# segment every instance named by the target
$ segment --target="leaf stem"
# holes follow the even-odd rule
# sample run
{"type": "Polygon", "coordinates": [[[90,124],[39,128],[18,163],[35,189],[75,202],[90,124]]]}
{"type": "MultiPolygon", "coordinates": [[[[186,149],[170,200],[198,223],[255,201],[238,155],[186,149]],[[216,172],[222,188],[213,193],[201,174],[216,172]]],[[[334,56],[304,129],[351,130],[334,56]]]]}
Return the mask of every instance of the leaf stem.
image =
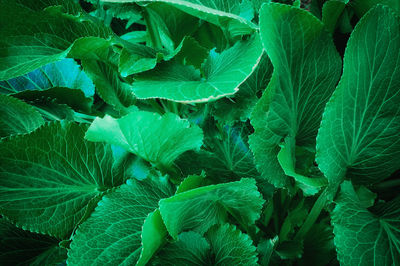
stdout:
{"type": "Polygon", "coordinates": [[[400,179],[397,179],[393,180],[388,180],[378,184],[374,185],[373,188],[376,189],[381,190],[395,187],[400,186],[400,179]]]}
{"type": "Polygon", "coordinates": [[[161,38],[157,29],[157,26],[151,18],[149,10],[145,8],[143,8],[143,10],[142,14],[146,24],[147,32],[149,35],[151,43],[153,48],[158,49],[162,49],[163,45],[162,46],[161,38]]]}
{"type": "Polygon", "coordinates": [[[311,210],[305,221],[297,233],[294,239],[299,240],[303,238],[308,232],[314,224],[328,200],[328,189],[326,188],[320,195],[311,210]]]}

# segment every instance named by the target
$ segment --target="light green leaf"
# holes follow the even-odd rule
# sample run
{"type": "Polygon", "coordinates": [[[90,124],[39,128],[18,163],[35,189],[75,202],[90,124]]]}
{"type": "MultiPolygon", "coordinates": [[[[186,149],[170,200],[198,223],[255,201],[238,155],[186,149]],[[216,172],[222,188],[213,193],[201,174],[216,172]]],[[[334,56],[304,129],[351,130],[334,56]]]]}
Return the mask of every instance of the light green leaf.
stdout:
{"type": "Polygon", "coordinates": [[[206,235],[210,242],[211,248],[215,256],[214,261],[212,265],[257,265],[257,255],[256,248],[253,244],[253,242],[249,236],[243,233],[233,225],[226,224],[219,227],[213,227],[208,231],[206,235]]]}
{"type": "Polygon", "coordinates": [[[180,232],[192,230],[203,233],[213,225],[224,222],[227,218],[227,214],[233,215],[231,216],[242,225],[251,225],[259,218],[262,206],[264,202],[260,194],[257,190],[254,179],[243,179],[240,181],[202,187],[177,194],[170,198],[161,200],[159,204],[162,217],[169,233],[175,240],[180,232]]]}
{"type": "Polygon", "coordinates": [[[169,167],[180,154],[188,150],[195,149],[199,149],[202,144],[203,135],[201,129],[195,125],[191,125],[187,120],[180,119],[177,115],[170,113],[161,116],[156,113],[141,111],[135,111],[119,119],[115,119],[107,115],[103,118],[96,118],[86,133],[86,139],[97,142],[102,141],[119,146],[127,150],[160,167],[169,167]]]}
{"type": "Polygon", "coordinates": [[[334,239],[338,254],[338,258],[341,265],[399,265],[400,257],[400,198],[396,198],[390,202],[378,205],[374,213],[364,207],[357,195],[350,181],[346,181],[342,184],[340,193],[336,202],[337,204],[333,212],[332,221],[334,228],[335,239],[334,239]]]}
{"type": "Polygon", "coordinates": [[[0,28],[0,80],[7,80],[27,73],[49,63],[57,61],[66,57],[73,46],[74,41],[82,37],[91,36],[103,37],[106,38],[112,34],[110,30],[99,24],[89,21],[80,21],[76,18],[62,13],[55,10],[48,10],[33,12],[29,9],[9,2],[2,1],[0,4],[0,24],[9,26],[0,28]]]}
{"type": "Polygon", "coordinates": [[[172,188],[167,184],[156,178],[152,179],[149,178],[141,181],[132,179],[113,192],[103,197],[89,219],[84,222],[78,229],[72,240],[71,248],[68,254],[68,264],[77,265],[135,265],[139,258],[142,251],[141,242],[141,234],[144,234],[144,239],[148,239],[147,233],[142,232],[142,227],[148,215],[156,210],[159,200],[173,194],[172,188]]]}
{"type": "Polygon", "coordinates": [[[193,189],[203,186],[207,183],[208,180],[202,175],[190,175],[185,178],[178,187],[176,193],[176,194],[180,193],[193,189]]]}
{"type": "Polygon", "coordinates": [[[350,178],[356,183],[371,184],[384,179],[400,167],[400,96],[399,92],[400,68],[400,21],[388,7],[378,6],[365,15],[357,25],[350,38],[345,54],[343,75],[335,92],[326,107],[317,140],[317,153],[316,160],[319,167],[331,183],[338,186],[345,177],[350,178]]]}
{"type": "Polygon", "coordinates": [[[3,265],[54,265],[58,263],[62,263],[67,258],[67,250],[58,246],[59,240],[48,236],[28,232],[16,227],[5,219],[1,217],[0,222],[0,264],[3,265]]]}
{"type": "Polygon", "coordinates": [[[276,157],[279,150],[279,146],[284,140],[289,146],[292,163],[295,167],[295,146],[313,146],[325,105],[334,89],[340,75],[341,63],[340,57],[336,50],[331,37],[318,19],[308,12],[295,7],[276,3],[264,4],[260,13],[260,28],[262,42],[274,68],[271,80],[266,90],[254,109],[251,119],[255,132],[250,138],[250,146],[254,153],[258,169],[263,177],[279,188],[288,185],[288,180],[281,170],[276,157]]]}
{"type": "Polygon", "coordinates": [[[241,83],[245,81],[251,74],[257,65],[262,55],[262,48],[258,35],[246,41],[241,41],[237,43],[232,47],[219,54],[214,51],[212,51],[202,67],[203,78],[199,71],[191,66],[187,66],[171,62],[167,62],[159,65],[156,69],[137,75],[132,86],[133,93],[139,98],[143,99],[154,98],[161,98],[184,103],[195,102],[205,102],[213,100],[236,93],[241,83]]]}
{"type": "Polygon", "coordinates": [[[122,183],[124,178],[124,171],[116,171],[113,167],[113,159],[111,150],[109,146],[87,142],[83,140],[84,134],[84,127],[71,123],[64,124],[58,123],[53,123],[45,125],[28,135],[23,135],[3,140],[0,144],[0,213],[8,218],[19,226],[31,231],[44,233],[59,237],[65,237],[69,234],[85,213],[87,204],[107,190],[122,183]]]}
{"type": "Polygon", "coordinates": [[[232,36],[242,35],[252,33],[256,27],[253,23],[240,16],[241,10],[241,0],[102,0],[103,2],[126,3],[132,2],[139,3],[147,3],[151,2],[160,3],[165,3],[177,8],[191,15],[224,28],[228,30],[232,36]]]}
{"type": "Polygon", "coordinates": [[[178,236],[178,240],[167,245],[161,249],[154,261],[157,262],[157,265],[175,266],[196,265],[211,265],[210,252],[210,245],[204,237],[197,233],[192,231],[187,232],[183,232],[178,236]]]}
{"type": "Polygon", "coordinates": [[[35,130],[39,127],[44,124],[44,120],[40,114],[31,106],[13,97],[0,94],[0,138],[16,134],[21,134],[28,133],[35,130]]]}

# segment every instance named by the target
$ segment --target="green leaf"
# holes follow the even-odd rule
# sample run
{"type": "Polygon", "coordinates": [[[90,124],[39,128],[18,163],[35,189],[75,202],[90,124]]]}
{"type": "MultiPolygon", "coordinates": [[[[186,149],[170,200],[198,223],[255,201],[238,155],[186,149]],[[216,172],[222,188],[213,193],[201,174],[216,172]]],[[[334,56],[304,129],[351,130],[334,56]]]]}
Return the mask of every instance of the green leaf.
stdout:
{"type": "Polygon", "coordinates": [[[210,252],[210,245],[204,237],[197,233],[192,231],[184,232],[179,235],[177,241],[171,243],[162,248],[154,261],[157,262],[157,265],[175,266],[194,265],[211,265],[210,252]]]}
{"type": "Polygon", "coordinates": [[[255,168],[254,159],[251,152],[243,138],[246,134],[245,131],[230,127],[225,127],[221,138],[217,137],[213,137],[207,138],[205,145],[207,148],[206,150],[202,149],[199,151],[189,151],[183,154],[177,159],[176,164],[180,170],[184,175],[195,174],[199,174],[203,171],[213,180],[223,182],[239,180],[241,178],[254,178],[258,179],[260,175],[255,168]]]}
{"type": "Polygon", "coordinates": [[[242,35],[252,33],[256,28],[254,24],[246,19],[240,16],[241,10],[241,0],[149,0],[101,0],[104,2],[128,3],[130,2],[141,3],[156,2],[165,3],[177,8],[191,15],[224,28],[228,30],[232,36],[242,35]]]}
{"type": "Polygon", "coordinates": [[[113,169],[113,157],[109,146],[87,142],[83,140],[84,134],[84,127],[71,123],[52,123],[44,126],[29,134],[6,139],[0,143],[0,204],[0,213],[8,218],[19,226],[31,231],[44,233],[62,238],[68,235],[85,213],[87,204],[106,190],[123,183],[124,173],[113,169]]]}
{"type": "Polygon", "coordinates": [[[335,239],[334,239],[338,254],[338,258],[341,265],[397,265],[400,260],[400,249],[399,245],[400,241],[400,211],[400,197],[390,202],[378,205],[378,211],[374,213],[365,208],[355,192],[351,182],[346,181],[342,183],[340,195],[336,201],[337,204],[333,212],[332,221],[334,228],[335,239]]]}
{"type": "Polygon", "coordinates": [[[170,198],[161,200],[159,204],[162,217],[169,233],[175,240],[180,232],[192,230],[203,233],[213,225],[219,223],[224,222],[229,214],[242,225],[251,225],[259,218],[262,206],[264,202],[255,184],[255,180],[251,179],[242,179],[241,181],[201,187],[177,194],[170,198]]]}
{"type": "Polygon", "coordinates": [[[35,130],[39,127],[44,124],[44,120],[40,114],[31,106],[13,97],[0,94],[0,138],[5,137],[11,135],[28,133],[35,130]]]}
{"type": "Polygon", "coordinates": [[[350,178],[356,183],[369,184],[383,180],[400,167],[400,107],[398,103],[400,99],[399,88],[400,72],[400,24],[399,20],[388,7],[378,6],[363,17],[354,30],[348,43],[345,54],[343,75],[337,88],[326,108],[318,135],[316,160],[321,170],[332,184],[339,185],[345,177],[350,178]]]}
{"type": "Polygon", "coordinates": [[[213,227],[206,233],[206,238],[195,232],[191,231],[181,233],[176,241],[167,245],[159,252],[155,261],[160,265],[257,265],[257,256],[256,249],[248,235],[244,234],[233,225],[226,224],[213,227]]]}
{"type": "Polygon", "coordinates": [[[334,32],[339,18],[341,15],[343,11],[346,6],[345,2],[341,0],[331,0],[326,2],[323,6],[322,11],[322,20],[328,31],[332,33],[334,32]]]}
{"type": "MultiPolygon", "coordinates": [[[[142,232],[142,227],[144,223],[148,223],[148,215],[157,209],[159,200],[173,194],[172,188],[167,184],[156,178],[149,178],[139,181],[132,179],[113,192],[103,197],[89,219],[86,220],[78,229],[72,240],[71,247],[68,254],[68,264],[77,265],[86,265],[90,264],[107,265],[134,265],[138,260],[142,251],[141,240],[141,234],[144,235],[144,239],[148,239],[148,232],[142,232]]],[[[148,229],[146,225],[143,230],[148,229]]]]}
{"type": "Polygon", "coordinates": [[[396,0],[353,0],[352,2],[351,0],[351,5],[355,11],[358,16],[361,17],[366,13],[372,8],[378,4],[386,5],[394,9],[395,12],[396,10],[399,15],[400,13],[400,2],[396,0]]]}
{"type": "Polygon", "coordinates": [[[39,0],[41,1],[33,0],[14,0],[13,2],[17,3],[17,4],[30,9],[33,11],[38,11],[54,6],[61,6],[63,11],[70,14],[77,15],[83,12],[83,11],[78,2],[79,1],[73,0],[39,0]]]}
{"type": "Polygon", "coordinates": [[[265,90],[270,80],[273,69],[272,65],[266,53],[264,52],[259,64],[249,78],[244,81],[240,86],[238,91],[233,98],[223,98],[215,102],[215,118],[220,121],[225,121],[228,123],[233,123],[238,120],[245,121],[250,118],[250,115],[258,99],[257,94],[265,90]]]}
{"type": "Polygon", "coordinates": [[[141,111],[135,111],[119,119],[115,119],[107,115],[103,118],[96,118],[86,133],[86,139],[97,142],[102,141],[119,146],[127,150],[160,167],[169,167],[178,156],[185,151],[193,149],[199,149],[202,144],[203,135],[201,129],[195,125],[191,125],[187,120],[180,119],[177,115],[170,113],[161,116],[156,113],[141,111]]]}
{"type": "Polygon", "coordinates": [[[207,179],[202,175],[190,175],[184,179],[178,187],[176,193],[176,194],[180,193],[197,188],[203,186],[207,183],[207,179]]]}
{"type": "Polygon", "coordinates": [[[114,107],[118,110],[124,110],[135,103],[135,98],[130,89],[129,85],[120,79],[118,71],[109,64],[96,60],[87,59],[89,60],[82,60],[83,67],[96,86],[96,91],[99,96],[107,103],[114,107]]]}
{"type": "Polygon", "coordinates": [[[28,232],[16,227],[5,219],[1,217],[0,222],[0,265],[54,265],[64,262],[67,256],[67,250],[58,246],[59,240],[48,236],[28,232]]]}
{"type": "Polygon", "coordinates": [[[224,51],[220,54],[212,51],[202,67],[203,78],[199,71],[192,67],[179,64],[172,62],[167,62],[159,65],[156,69],[137,75],[132,86],[133,93],[139,98],[143,99],[154,98],[161,98],[184,103],[195,102],[205,102],[213,100],[236,93],[241,83],[249,77],[258,63],[262,54],[262,49],[259,38],[256,36],[249,40],[237,42],[233,47],[224,51]]]}
{"type": "Polygon", "coordinates": [[[271,80],[266,90],[254,109],[251,119],[255,132],[250,138],[250,146],[254,153],[258,169],[264,178],[276,186],[281,187],[288,185],[288,179],[283,173],[278,164],[276,156],[279,151],[279,145],[284,141],[290,146],[291,164],[295,166],[295,146],[313,146],[325,105],[334,89],[340,75],[341,61],[333,43],[331,36],[327,33],[320,21],[308,12],[295,7],[274,3],[263,5],[260,14],[260,28],[262,42],[274,68],[271,80]]]}
{"type": "Polygon", "coordinates": [[[18,5],[2,1],[0,4],[0,24],[9,26],[0,28],[0,80],[7,80],[18,76],[23,75],[49,63],[65,58],[73,47],[73,42],[81,37],[92,36],[102,37],[106,38],[112,34],[110,30],[99,24],[89,21],[80,21],[76,18],[62,13],[52,9],[43,11],[33,12],[29,9],[18,5]]]}
{"type": "Polygon", "coordinates": [[[233,225],[225,224],[219,227],[212,227],[206,234],[210,242],[211,248],[214,255],[214,261],[213,265],[257,265],[257,257],[256,248],[253,244],[253,242],[249,236],[243,233],[233,225]]]}
{"type": "Polygon", "coordinates": [[[145,265],[151,259],[154,254],[166,241],[166,237],[168,234],[167,230],[164,224],[159,210],[157,210],[149,214],[144,223],[142,229],[142,248],[140,256],[138,260],[137,265],[145,265]]]}

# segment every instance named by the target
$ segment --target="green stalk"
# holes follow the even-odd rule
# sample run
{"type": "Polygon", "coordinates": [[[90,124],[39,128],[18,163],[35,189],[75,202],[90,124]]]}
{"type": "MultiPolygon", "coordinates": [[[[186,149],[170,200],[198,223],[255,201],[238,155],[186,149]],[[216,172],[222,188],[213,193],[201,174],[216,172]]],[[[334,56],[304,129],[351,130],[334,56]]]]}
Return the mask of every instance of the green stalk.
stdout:
{"type": "Polygon", "coordinates": [[[150,13],[148,9],[144,8],[142,14],[145,21],[146,26],[148,34],[149,34],[150,40],[153,48],[158,49],[162,49],[163,47],[160,35],[159,34],[156,23],[151,19],[151,17],[150,13]]]}
{"type": "Polygon", "coordinates": [[[304,237],[308,232],[314,224],[328,200],[329,191],[327,187],[320,195],[311,210],[305,221],[297,233],[294,239],[297,240],[303,239],[304,237]]]}

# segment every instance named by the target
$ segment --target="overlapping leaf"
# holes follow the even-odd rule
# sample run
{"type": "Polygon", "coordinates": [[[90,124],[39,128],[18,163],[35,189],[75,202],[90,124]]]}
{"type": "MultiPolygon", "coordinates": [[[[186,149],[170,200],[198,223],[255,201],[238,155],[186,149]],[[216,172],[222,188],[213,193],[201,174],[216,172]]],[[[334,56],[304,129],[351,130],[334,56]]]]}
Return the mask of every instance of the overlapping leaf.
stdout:
{"type": "Polygon", "coordinates": [[[0,138],[11,135],[22,133],[28,133],[36,129],[44,124],[44,120],[40,114],[31,106],[13,97],[0,94],[0,138]]]}
{"type": "Polygon", "coordinates": [[[74,41],[82,37],[90,36],[94,36],[107,38],[111,35],[111,31],[100,24],[89,21],[79,21],[78,19],[62,13],[56,9],[52,9],[34,12],[30,9],[17,4],[1,1],[0,4],[0,24],[9,26],[0,28],[0,80],[7,80],[27,73],[49,63],[57,61],[66,57],[72,48],[74,41]]]}
{"type": "Polygon", "coordinates": [[[262,47],[258,36],[254,36],[246,41],[241,41],[237,43],[232,47],[224,51],[220,54],[212,51],[207,59],[202,66],[203,77],[198,70],[191,66],[183,65],[173,62],[168,62],[161,64],[155,69],[136,76],[132,88],[133,92],[137,97],[142,99],[155,98],[161,98],[179,102],[205,102],[214,100],[229,95],[236,93],[241,83],[245,81],[251,74],[257,65],[262,54],[262,47]]]}
{"type": "Polygon", "coordinates": [[[50,265],[65,262],[67,255],[67,250],[58,246],[59,240],[55,238],[28,232],[16,227],[12,224],[1,217],[0,222],[0,265],[50,265]]]}
{"type": "Polygon", "coordinates": [[[180,119],[177,115],[170,113],[161,116],[156,113],[141,111],[134,111],[118,120],[106,115],[104,118],[96,118],[86,133],[86,139],[93,141],[104,141],[111,144],[117,145],[127,150],[160,167],[169,167],[176,158],[182,153],[188,150],[197,149],[202,145],[203,134],[200,128],[191,124],[186,120],[180,119]]]}
{"type": "Polygon", "coordinates": [[[97,144],[84,141],[84,127],[69,123],[65,124],[53,123],[43,126],[29,135],[23,135],[4,140],[0,144],[0,213],[18,225],[31,231],[45,233],[59,237],[64,237],[68,235],[79,221],[85,214],[88,204],[102,194],[106,190],[123,183],[124,175],[122,171],[117,171],[113,167],[113,159],[110,147],[102,144],[97,144]]]}
{"type": "Polygon", "coordinates": [[[251,121],[256,131],[250,138],[250,145],[253,151],[259,170],[265,178],[278,187],[282,187],[288,184],[288,180],[279,165],[276,157],[281,143],[285,139],[286,145],[290,146],[292,164],[295,165],[294,151],[296,146],[311,146],[315,143],[315,139],[325,104],[333,91],[340,74],[341,61],[330,36],[325,30],[322,23],[309,13],[298,8],[275,3],[263,5],[260,14],[260,24],[261,38],[265,49],[272,63],[274,70],[272,77],[267,89],[254,109],[251,121]]]}
{"type": "Polygon", "coordinates": [[[398,265],[400,258],[400,198],[397,198],[387,203],[378,205],[375,213],[367,209],[356,193],[350,181],[345,181],[342,185],[337,204],[333,212],[332,221],[334,228],[335,240],[335,244],[337,248],[338,256],[341,265],[398,265]]]}
{"type": "Polygon", "coordinates": [[[199,18],[224,28],[228,30],[232,36],[234,36],[252,33],[255,29],[255,25],[250,21],[248,16],[241,16],[241,0],[149,0],[102,0],[103,2],[126,3],[132,2],[139,3],[159,2],[168,4],[181,10],[191,15],[199,18]]]}
{"type": "Polygon", "coordinates": [[[252,224],[259,218],[262,205],[264,201],[257,189],[254,179],[242,179],[241,181],[201,187],[177,194],[170,198],[161,200],[159,205],[162,217],[169,233],[175,240],[180,232],[192,230],[203,233],[209,229],[212,225],[223,222],[229,213],[238,222],[245,225],[252,224]]]}
{"type": "Polygon", "coordinates": [[[141,181],[133,180],[129,180],[118,189],[104,197],[89,219],[82,224],[73,238],[70,250],[68,254],[68,264],[77,265],[97,264],[100,265],[135,265],[139,258],[142,251],[141,242],[141,234],[146,234],[141,230],[147,216],[157,209],[159,200],[163,198],[168,197],[173,193],[170,186],[156,179],[153,180],[149,178],[141,181]]]}
{"type": "Polygon", "coordinates": [[[386,178],[400,167],[400,107],[398,103],[400,99],[399,89],[400,81],[400,26],[399,19],[388,7],[378,6],[365,15],[353,32],[346,49],[343,74],[340,83],[328,104],[325,111],[317,139],[317,155],[316,159],[321,170],[331,182],[338,185],[345,177],[352,178],[353,182],[368,184],[376,182],[386,178]]]}

